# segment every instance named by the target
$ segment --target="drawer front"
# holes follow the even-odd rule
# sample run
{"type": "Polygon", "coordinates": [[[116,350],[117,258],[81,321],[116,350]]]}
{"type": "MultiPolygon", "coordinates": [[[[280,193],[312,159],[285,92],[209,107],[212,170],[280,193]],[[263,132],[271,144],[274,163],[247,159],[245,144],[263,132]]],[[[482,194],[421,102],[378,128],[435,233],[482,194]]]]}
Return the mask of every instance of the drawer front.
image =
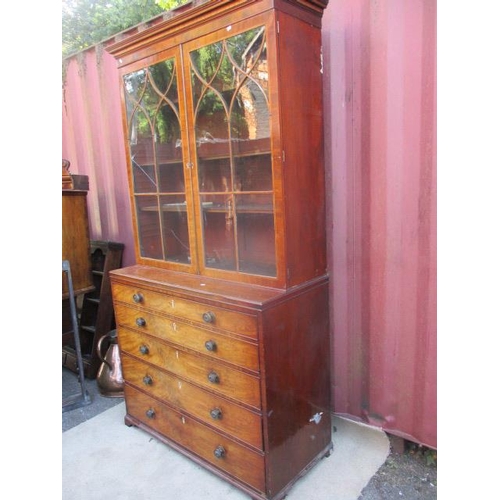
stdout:
{"type": "Polygon", "coordinates": [[[114,283],[113,288],[113,294],[115,301],[146,308],[153,311],[157,311],[201,324],[211,326],[253,338],[257,338],[257,325],[255,317],[241,313],[227,310],[184,299],[171,295],[114,283]]]}
{"type": "Polygon", "coordinates": [[[244,367],[257,372],[259,368],[258,353],[257,345],[225,336],[206,329],[200,328],[151,313],[144,310],[119,305],[115,310],[116,320],[119,325],[137,329],[141,331],[196,351],[211,357],[244,367]]]}
{"type": "Polygon", "coordinates": [[[210,425],[227,433],[241,440],[262,451],[262,442],[261,419],[260,414],[252,412],[198,387],[161,370],[124,354],[121,360],[124,377],[127,382],[172,405],[194,416],[210,425]]]}
{"type": "Polygon", "coordinates": [[[215,431],[200,423],[171,409],[167,406],[139,391],[125,384],[125,395],[128,414],[143,422],[148,426],[202,458],[214,466],[256,489],[264,492],[264,457],[259,452],[254,452],[230,439],[220,435],[215,431]]]}
{"type": "Polygon", "coordinates": [[[260,410],[260,385],[259,378],[222,364],[204,356],[189,353],[164,343],[156,338],[143,334],[138,333],[123,327],[118,328],[118,338],[121,351],[130,354],[204,387],[230,398],[242,402],[260,410]]]}

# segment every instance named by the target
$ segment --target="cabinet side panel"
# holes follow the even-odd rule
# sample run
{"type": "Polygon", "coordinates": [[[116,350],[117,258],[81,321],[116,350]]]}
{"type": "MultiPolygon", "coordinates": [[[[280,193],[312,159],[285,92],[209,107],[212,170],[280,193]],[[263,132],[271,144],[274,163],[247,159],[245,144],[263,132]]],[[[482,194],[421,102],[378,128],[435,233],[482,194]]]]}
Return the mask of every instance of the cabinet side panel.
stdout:
{"type": "MultiPolygon", "coordinates": [[[[62,190],[62,260],[68,260],[70,264],[75,295],[87,292],[93,290],[93,284],[91,270],[90,243],[88,219],[87,198],[87,191],[80,191],[62,190]]],[[[68,294],[68,289],[67,278],[63,277],[62,282],[62,290],[63,298],[67,298],[68,294]]]]}
{"type": "Polygon", "coordinates": [[[329,345],[328,294],[327,284],[323,283],[266,311],[263,316],[263,325],[265,368],[265,418],[267,422],[267,473],[268,495],[273,496],[295,480],[297,475],[309,465],[331,442],[329,345]]]}
{"type": "Polygon", "coordinates": [[[285,197],[287,256],[289,285],[295,285],[324,274],[326,269],[325,207],[324,182],[323,121],[321,39],[320,29],[291,16],[279,13],[279,84],[282,136],[283,140],[283,168],[285,187],[285,197]]]}

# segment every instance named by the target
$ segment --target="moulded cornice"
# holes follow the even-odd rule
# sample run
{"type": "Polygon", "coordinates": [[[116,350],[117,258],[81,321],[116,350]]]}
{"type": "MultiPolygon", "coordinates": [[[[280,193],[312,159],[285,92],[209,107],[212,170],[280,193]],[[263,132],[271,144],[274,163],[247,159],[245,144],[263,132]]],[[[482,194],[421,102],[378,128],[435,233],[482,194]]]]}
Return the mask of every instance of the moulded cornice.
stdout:
{"type": "Polygon", "coordinates": [[[154,43],[165,36],[170,36],[190,30],[203,23],[208,22],[213,18],[238,10],[245,6],[261,4],[263,10],[286,5],[294,5],[305,9],[311,13],[321,17],[324,9],[327,7],[329,0],[193,0],[155,18],[116,35],[113,39],[107,40],[106,51],[118,58],[131,53],[137,48],[146,46],[154,43]]]}

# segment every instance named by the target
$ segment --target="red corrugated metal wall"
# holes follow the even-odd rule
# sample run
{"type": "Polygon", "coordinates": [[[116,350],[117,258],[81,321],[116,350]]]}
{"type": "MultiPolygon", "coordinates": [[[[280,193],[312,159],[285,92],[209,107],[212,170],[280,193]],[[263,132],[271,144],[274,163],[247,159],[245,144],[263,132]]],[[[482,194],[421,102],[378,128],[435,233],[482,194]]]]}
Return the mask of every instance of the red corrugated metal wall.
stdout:
{"type": "Polygon", "coordinates": [[[131,210],[129,197],[122,123],[119,78],[115,59],[100,47],[95,47],[67,60],[67,64],[64,70],[65,82],[63,89],[62,118],[62,157],[71,161],[70,172],[74,174],[89,175],[89,192],[87,196],[89,214],[90,238],[96,240],[114,241],[124,243],[123,265],[130,265],[135,263],[131,210]]]}
{"type": "MultiPolygon", "coordinates": [[[[323,22],[327,191],[329,201],[327,206],[331,284],[332,363],[332,392],[335,412],[379,426],[392,433],[437,448],[436,421],[436,0],[330,0],[323,22]]],[[[132,232],[120,111],[119,85],[115,61],[106,52],[93,48],[69,60],[63,103],[63,157],[71,160],[73,173],[88,174],[90,181],[89,204],[91,238],[125,242],[124,266],[134,263],[132,232]]]]}
{"type": "Polygon", "coordinates": [[[329,230],[333,340],[333,398],[335,411],[380,426],[393,433],[432,447],[437,447],[436,341],[436,0],[331,0],[325,13],[324,26],[326,153],[330,199],[329,230]]]}

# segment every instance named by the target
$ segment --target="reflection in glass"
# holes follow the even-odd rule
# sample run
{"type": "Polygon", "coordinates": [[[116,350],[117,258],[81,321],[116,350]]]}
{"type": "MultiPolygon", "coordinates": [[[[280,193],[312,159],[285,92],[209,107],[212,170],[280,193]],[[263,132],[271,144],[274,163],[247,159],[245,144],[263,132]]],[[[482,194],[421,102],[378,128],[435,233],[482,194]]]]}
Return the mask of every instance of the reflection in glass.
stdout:
{"type": "Polygon", "coordinates": [[[251,194],[235,196],[236,208],[236,217],[238,245],[238,255],[240,271],[253,274],[276,275],[274,224],[272,195],[251,194]]]}
{"type": "Polygon", "coordinates": [[[202,203],[204,234],[205,260],[205,266],[210,267],[227,270],[237,270],[235,240],[234,207],[232,206],[233,200],[231,196],[217,194],[202,196],[202,203]]]}
{"type": "Polygon", "coordinates": [[[183,168],[176,65],[173,58],[123,76],[125,92],[129,144],[135,205],[141,256],[149,258],[188,263],[190,258],[187,225],[184,168],[183,168]]]}
{"type": "Polygon", "coordinates": [[[162,217],[162,228],[164,251],[166,254],[166,260],[188,264],[190,259],[188,224],[185,197],[182,195],[169,195],[160,197],[160,205],[162,217]]]}
{"type": "Polygon", "coordinates": [[[136,196],[135,201],[136,217],[138,229],[138,234],[141,256],[154,259],[163,259],[163,251],[161,241],[159,238],[159,232],[160,222],[158,204],[158,198],[155,196],[136,196]]]}
{"type": "Polygon", "coordinates": [[[264,27],[259,27],[193,51],[190,55],[197,155],[198,183],[203,218],[202,222],[205,266],[218,269],[228,269],[271,276],[276,275],[273,197],[270,128],[266,34],[264,27]]]}

